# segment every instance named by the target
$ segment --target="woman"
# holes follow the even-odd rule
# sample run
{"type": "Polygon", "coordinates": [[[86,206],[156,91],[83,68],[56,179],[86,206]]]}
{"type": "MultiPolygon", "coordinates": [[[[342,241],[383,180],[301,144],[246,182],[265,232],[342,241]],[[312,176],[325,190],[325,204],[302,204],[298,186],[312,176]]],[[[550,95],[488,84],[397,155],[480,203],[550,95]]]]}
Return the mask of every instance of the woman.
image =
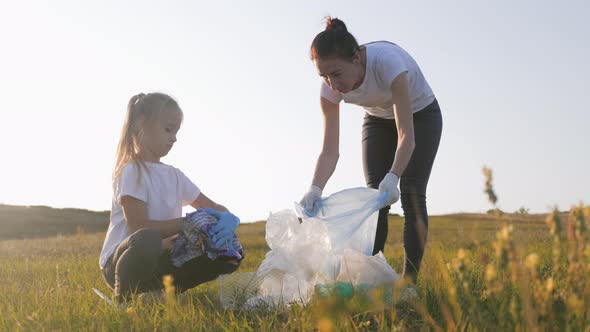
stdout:
{"type": "Polygon", "coordinates": [[[401,202],[404,213],[404,241],[405,257],[403,274],[415,284],[423,255],[427,236],[428,220],[426,201],[426,189],[432,166],[438,149],[442,127],[442,117],[436,98],[417,64],[408,53],[396,44],[384,41],[368,43],[360,46],[341,20],[328,18],[326,29],[315,37],[311,46],[311,58],[324,81],[321,87],[321,107],[325,121],[322,152],[319,156],[311,186],[302,199],[301,204],[310,215],[316,213],[323,189],[335,169],[339,155],[339,103],[343,101],[361,106],[366,110],[362,131],[363,164],[367,186],[387,193],[388,201],[379,213],[374,249],[374,254],[384,250],[388,229],[388,213],[391,205],[399,200],[401,191],[401,202]]]}

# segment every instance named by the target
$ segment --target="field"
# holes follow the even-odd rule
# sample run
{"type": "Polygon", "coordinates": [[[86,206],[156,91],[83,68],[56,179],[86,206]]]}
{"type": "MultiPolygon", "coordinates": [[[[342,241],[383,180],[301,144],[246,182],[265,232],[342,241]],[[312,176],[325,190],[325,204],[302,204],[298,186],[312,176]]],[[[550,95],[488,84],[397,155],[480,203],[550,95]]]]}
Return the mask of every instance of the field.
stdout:
{"type": "MultiPolygon", "coordinates": [[[[590,292],[585,284],[590,274],[587,224],[590,209],[581,207],[569,214],[539,215],[505,215],[501,216],[468,214],[431,217],[426,253],[418,284],[419,299],[414,303],[390,303],[381,301],[378,293],[371,301],[355,298],[350,300],[334,299],[317,300],[306,306],[294,306],[277,310],[259,310],[255,311],[223,310],[220,305],[218,281],[207,283],[177,297],[168,297],[163,301],[136,301],[126,310],[118,310],[109,306],[91,291],[93,287],[110,294],[101,276],[97,261],[104,234],[82,227],[70,227],[57,236],[55,226],[38,227],[25,235],[7,232],[9,219],[22,216],[23,210],[3,205],[1,211],[11,211],[11,217],[0,215],[0,225],[4,230],[0,242],[0,330],[12,331],[27,330],[115,330],[268,331],[297,330],[301,331],[374,330],[588,330],[590,292]]],[[[248,255],[239,272],[256,271],[268,250],[264,238],[264,222],[240,225],[238,234],[248,255]]],[[[385,254],[389,263],[400,273],[403,256],[402,243],[402,219],[391,215],[389,236],[385,254]]],[[[40,209],[63,216],[84,211],[40,209]]],[[[95,225],[106,225],[104,213],[93,216],[95,225]]]]}

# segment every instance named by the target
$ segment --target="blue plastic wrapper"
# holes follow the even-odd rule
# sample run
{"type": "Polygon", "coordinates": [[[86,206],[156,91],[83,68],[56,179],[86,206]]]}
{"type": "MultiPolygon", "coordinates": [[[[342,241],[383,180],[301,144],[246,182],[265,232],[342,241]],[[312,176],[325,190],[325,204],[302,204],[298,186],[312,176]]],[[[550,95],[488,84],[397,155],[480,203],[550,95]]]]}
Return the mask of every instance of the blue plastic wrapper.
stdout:
{"type": "Polygon", "coordinates": [[[182,231],[176,240],[174,246],[171,251],[171,258],[174,265],[178,267],[192,259],[207,254],[208,258],[212,260],[219,259],[229,259],[234,258],[240,261],[244,258],[244,252],[241,244],[235,234],[230,242],[226,243],[219,247],[215,247],[211,239],[211,230],[218,221],[216,217],[209,214],[203,209],[198,209],[191,213],[187,213],[184,219],[182,231]]]}

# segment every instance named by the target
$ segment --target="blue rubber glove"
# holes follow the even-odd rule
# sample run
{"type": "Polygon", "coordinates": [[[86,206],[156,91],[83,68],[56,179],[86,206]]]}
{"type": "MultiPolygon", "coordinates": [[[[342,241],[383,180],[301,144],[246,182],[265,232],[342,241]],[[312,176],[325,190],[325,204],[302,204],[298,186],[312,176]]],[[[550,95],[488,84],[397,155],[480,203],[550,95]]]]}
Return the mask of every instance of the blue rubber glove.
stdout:
{"type": "Polygon", "coordinates": [[[229,212],[221,212],[210,208],[204,210],[209,214],[217,218],[218,220],[217,224],[212,228],[212,239],[214,246],[218,248],[225,244],[229,244],[232,240],[235,233],[235,230],[240,223],[240,219],[236,216],[229,212]]]}

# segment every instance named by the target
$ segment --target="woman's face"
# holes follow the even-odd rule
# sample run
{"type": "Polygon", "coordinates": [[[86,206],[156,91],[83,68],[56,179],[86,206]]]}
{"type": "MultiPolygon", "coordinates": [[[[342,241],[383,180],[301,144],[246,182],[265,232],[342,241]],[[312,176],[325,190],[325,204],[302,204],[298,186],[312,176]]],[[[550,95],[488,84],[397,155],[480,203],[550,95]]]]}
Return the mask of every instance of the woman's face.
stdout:
{"type": "Polygon", "coordinates": [[[347,93],[357,88],[362,82],[364,68],[362,68],[359,52],[358,51],[352,59],[352,61],[335,57],[323,58],[317,58],[313,60],[319,75],[322,77],[325,82],[331,89],[340,93],[347,93]]]}

